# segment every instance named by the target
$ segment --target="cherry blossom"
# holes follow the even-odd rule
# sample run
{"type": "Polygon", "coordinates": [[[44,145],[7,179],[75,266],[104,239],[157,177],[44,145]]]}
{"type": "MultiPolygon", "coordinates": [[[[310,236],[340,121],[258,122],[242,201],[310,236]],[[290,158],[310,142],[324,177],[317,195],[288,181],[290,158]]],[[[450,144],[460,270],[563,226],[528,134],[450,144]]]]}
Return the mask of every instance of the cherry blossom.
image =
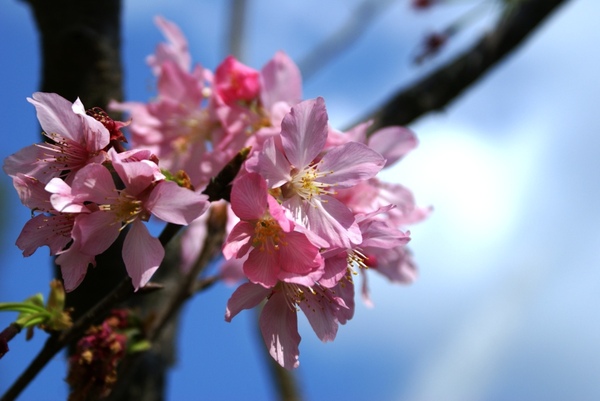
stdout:
{"type": "Polygon", "coordinates": [[[323,261],[318,247],[311,243],[303,233],[294,231],[295,223],[287,218],[283,209],[272,196],[268,195],[266,183],[258,174],[250,173],[238,179],[232,188],[231,203],[233,211],[241,220],[231,231],[224,245],[223,252],[227,259],[244,257],[249,251],[248,259],[243,263],[243,271],[251,282],[260,284],[266,287],[272,287],[280,281],[311,286],[322,276],[323,261]]]}
{"type": "Polygon", "coordinates": [[[352,244],[360,243],[361,235],[351,210],[333,196],[338,188],[348,188],[372,177],[385,165],[385,158],[365,145],[357,142],[350,142],[329,149],[323,154],[328,132],[327,117],[324,100],[318,98],[298,103],[283,120],[280,142],[273,138],[269,139],[262,150],[253,161],[248,163],[248,170],[257,172],[266,178],[269,188],[280,188],[283,204],[292,214],[296,222],[302,225],[331,245],[350,248],[352,244]]]}
{"type": "Polygon", "coordinates": [[[6,174],[13,177],[20,173],[33,177],[44,183],[48,182],[55,177],[63,177],[67,182],[71,181],[77,171],[89,163],[100,163],[105,160],[106,154],[103,149],[109,144],[110,134],[103,124],[92,117],[87,115],[83,105],[79,99],[72,103],[58,95],[53,93],[36,92],[27,100],[35,106],[38,119],[46,137],[52,141],[47,143],[31,145],[5,159],[3,167],[6,174]]]}

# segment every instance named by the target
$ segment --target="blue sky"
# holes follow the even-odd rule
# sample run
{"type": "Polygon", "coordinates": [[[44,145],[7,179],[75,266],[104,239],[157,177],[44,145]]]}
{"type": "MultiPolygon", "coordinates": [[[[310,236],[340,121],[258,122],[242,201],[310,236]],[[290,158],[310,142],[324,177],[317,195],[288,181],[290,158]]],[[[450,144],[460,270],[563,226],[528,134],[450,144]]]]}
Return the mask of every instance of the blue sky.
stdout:
{"type": "MultiPolygon", "coordinates": [[[[354,319],[341,328],[334,343],[322,344],[302,319],[299,379],[307,399],[444,401],[565,400],[597,400],[600,396],[600,359],[598,309],[600,301],[600,192],[598,183],[600,135],[597,32],[600,4],[592,0],[572,0],[521,48],[443,112],[425,117],[411,126],[420,139],[420,147],[383,178],[410,186],[421,204],[436,208],[430,219],[412,228],[411,246],[420,269],[420,279],[407,288],[370,276],[375,307],[370,309],[359,303],[354,319]]],[[[444,6],[431,13],[409,13],[407,1],[392,2],[351,50],[342,54],[305,84],[305,98],[324,96],[333,125],[344,127],[388,96],[394,89],[434,67],[470,41],[469,31],[428,66],[417,68],[409,62],[424,32],[441,27],[468,6],[444,6]]],[[[269,399],[274,396],[264,369],[263,349],[250,312],[239,315],[230,325],[223,321],[225,303],[233,289],[221,285],[195,298],[185,309],[180,337],[179,360],[170,378],[169,399],[269,399]]],[[[188,37],[194,60],[211,69],[224,57],[226,2],[181,0],[131,1],[124,4],[123,35],[127,100],[145,100],[152,96],[152,76],[143,61],[162,37],[151,22],[158,13],[178,23],[188,37]]],[[[0,70],[0,114],[5,142],[0,151],[2,159],[39,138],[33,107],[24,100],[38,88],[39,61],[36,35],[28,8],[23,2],[11,1],[0,5],[0,70]]],[[[251,2],[245,62],[257,69],[281,48],[298,61],[345,20],[356,1],[306,2],[251,2]]],[[[19,202],[7,177],[2,176],[0,301],[19,300],[46,289],[50,274],[46,248],[25,260],[13,244],[29,213],[19,202]]],[[[22,335],[11,343],[11,351],[0,362],[0,392],[5,390],[41,346],[45,333],[38,332],[32,342],[25,342],[22,335]]],[[[50,400],[66,398],[64,364],[58,356],[26,391],[21,399],[50,400]]],[[[15,317],[0,314],[2,328],[15,317]]]]}

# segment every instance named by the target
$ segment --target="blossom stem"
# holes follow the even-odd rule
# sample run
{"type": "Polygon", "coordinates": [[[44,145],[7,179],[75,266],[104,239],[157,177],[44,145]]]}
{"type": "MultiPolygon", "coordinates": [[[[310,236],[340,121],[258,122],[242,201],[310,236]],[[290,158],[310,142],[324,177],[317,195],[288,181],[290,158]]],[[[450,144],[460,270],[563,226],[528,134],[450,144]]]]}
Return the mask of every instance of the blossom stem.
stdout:
{"type": "Polygon", "coordinates": [[[52,334],[48,339],[41,350],[25,370],[0,399],[0,401],[7,401],[16,399],[19,395],[53,357],[63,348],[81,336],[93,322],[108,313],[115,304],[122,301],[134,293],[130,278],[126,277],[118,284],[116,288],[85,314],[73,324],[71,328],[60,333],[52,334]]]}
{"type": "Polygon", "coordinates": [[[9,350],[8,346],[8,342],[18,334],[21,330],[21,326],[15,323],[12,323],[0,333],[0,358],[2,358],[9,350]]]}

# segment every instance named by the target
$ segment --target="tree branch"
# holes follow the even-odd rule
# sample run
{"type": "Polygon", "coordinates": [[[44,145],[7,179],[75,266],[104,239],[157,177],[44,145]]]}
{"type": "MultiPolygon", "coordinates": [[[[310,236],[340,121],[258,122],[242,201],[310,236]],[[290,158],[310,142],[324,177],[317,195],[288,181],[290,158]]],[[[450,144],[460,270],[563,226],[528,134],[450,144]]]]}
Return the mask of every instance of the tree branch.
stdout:
{"type": "Polygon", "coordinates": [[[247,0],[231,0],[231,12],[229,20],[228,37],[228,47],[229,54],[233,55],[237,59],[241,61],[245,60],[244,47],[244,40],[246,13],[247,0]]]}
{"type": "Polygon", "coordinates": [[[374,111],[363,117],[358,121],[375,120],[369,129],[373,132],[384,127],[394,125],[407,125],[428,112],[441,110],[486,73],[500,62],[523,43],[539,24],[551,15],[559,6],[568,2],[568,0],[522,0],[507,9],[507,13],[499,21],[494,30],[484,35],[472,48],[468,49],[447,64],[439,68],[417,82],[401,90],[374,111]]]}

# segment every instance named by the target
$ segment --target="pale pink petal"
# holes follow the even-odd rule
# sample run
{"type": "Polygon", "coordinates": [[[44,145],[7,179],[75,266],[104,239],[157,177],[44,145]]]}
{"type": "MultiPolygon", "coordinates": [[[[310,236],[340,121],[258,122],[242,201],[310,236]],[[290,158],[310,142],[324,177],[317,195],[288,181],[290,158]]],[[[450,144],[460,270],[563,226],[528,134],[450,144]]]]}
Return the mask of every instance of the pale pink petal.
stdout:
{"type": "Polygon", "coordinates": [[[350,142],[343,145],[330,149],[323,157],[318,171],[325,172],[330,171],[331,173],[317,180],[324,183],[334,184],[342,188],[352,186],[362,181],[372,178],[382,169],[385,164],[385,159],[378,153],[363,144],[356,142],[350,142]]]}
{"type": "Polygon", "coordinates": [[[81,142],[82,138],[83,124],[81,118],[72,111],[72,103],[55,93],[50,93],[36,92],[27,100],[35,106],[38,119],[43,130],[48,134],[58,134],[66,138],[81,142]]]}
{"type": "Polygon", "coordinates": [[[181,264],[180,268],[183,273],[187,273],[196,262],[202,251],[207,234],[207,228],[206,224],[209,213],[205,213],[189,224],[181,236],[181,264]]]}
{"type": "Polygon", "coordinates": [[[80,199],[76,196],[72,194],[71,187],[59,178],[53,178],[46,186],[45,188],[47,192],[51,193],[50,200],[52,207],[57,211],[63,213],[73,213],[90,212],[83,203],[84,199],[80,199]]]}
{"type": "Polygon", "coordinates": [[[30,145],[9,156],[4,159],[3,169],[6,174],[13,177],[20,173],[33,177],[45,183],[47,182],[52,178],[58,176],[59,172],[54,163],[45,162],[46,153],[44,149],[37,145],[30,145]]]}
{"type": "Polygon", "coordinates": [[[386,163],[388,167],[398,161],[418,145],[418,141],[414,133],[410,130],[406,128],[397,126],[392,126],[381,129],[372,134],[369,139],[368,142],[369,147],[382,155],[387,160],[386,163]]]}
{"type": "Polygon", "coordinates": [[[305,292],[305,298],[298,304],[306,316],[311,326],[319,339],[324,342],[332,341],[335,339],[338,329],[338,323],[336,314],[340,307],[327,289],[316,288],[314,293],[309,291],[305,292]]]}
{"type": "Polygon", "coordinates": [[[291,112],[285,116],[282,122],[282,130],[281,134],[282,144],[286,157],[293,166],[300,169],[305,167],[315,159],[323,149],[326,142],[328,129],[328,118],[324,100],[320,97],[318,98],[304,101],[292,107],[291,112]]]}
{"type": "Polygon", "coordinates": [[[377,256],[377,266],[373,270],[378,272],[385,276],[392,282],[403,284],[409,284],[415,281],[418,276],[418,271],[410,253],[406,247],[397,247],[390,249],[379,249],[377,256]]]}
{"type": "Polygon", "coordinates": [[[176,224],[187,225],[204,213],[208,209],[209,203],[206,195],[178,186],[175,182],[169,181],[160,181],[152,191],[147,202],[146,207],[151,213],[162,220],[176,224]]]}
{"type": "Polygon", "coordinates": [[[343,204],[336,199],[328,196],[322,196],[322,202],[314,202],[314,205],[307,204],[303,206],[304,212],[310,224],[309,229],[329,243],[332,247],[348,248],[352,248],[354,244],[360,244],[362,241],[362,235],[351,211],[343,204]]]}
{"type": "Polygon", "coordinates": [[[106,147],[110,141],[110,134],[105,126],[99,121],[92,117],[87,115],[84,107],[79,98],[72,104],[72,109],[75,114],[79,115],[83,123],[82,126],[82,131],[79,135],[79,140],[86,149],[92,152],[98,151],[106,147]]]}
{"type": "Polygon", "coordinates": [[[144,224],[141,221],[137,220],[132,223],[129,231],[124,241],[122,255],[129,276],[131,277],[133,286],[136,291],[147,283],[158,268],[164,257],[165,252],[163,246],[157,238],[152,237],[144,224]]]}
{"type": "Polygon", "coordinates": [[[112,148],[110,148],[108,154],[115,170],[123,182],[127,190],[127,193],[135,197],[149,187],[155,180],[159,167],[154,163],[148,160],[128,160],[130,153],[119,154],[112,148]]]}
{"type": "Polygon", "coordinates": [[[330,291],[335,295],[334,297],[338,303],[343,306],[339,308],[336,316],[340,324],[344,324],[353,317],[355,308],[355,286],[352,277],[348,278],[350,279],[344,278],[330,291]]]}
{"type": "Polygon", "coordinates": [[[82,252],[91,255],[97,255],[102,253],[115,241],[119,234],[121,227],[121,222],[116,220],[116,216],[112,213],[108,211],[98,211],[88,214],[80,214],[76,217],[72,235],[74,239],[78,242],[82,252]]]}
{"type": "Polygon", "coordinates": [[[22,203],[31,210],[48,211],[52,208],[49,202],[49,198],[50,194],[46,191],[44,183],[33,177],[18,173],[17,175],[13,177],[13,185],[22,203]]]}
{"type": "Polygon", "coordinates": [[[73,195],[77,195],[79,200],[91,201],[100,204],[113,203],[108,200],[117,196],[117,192],[115,186],[114,181],[110,172],[105,166],[95,163],[87,165],[77,172],[74,178],[71,186],[73,195]]]}
{"type": "Polygon", "coordinates": [[[324,287],[328,288],[332,288],[338,284],[342,278],[346,276],[348,268],[347,251],[344,251],[332,256],[326,258],[325,260],[324,275],[319,279],[319,283],[324,287]]]}
{"type": "Polygon", "coordinates": [[[94,256],[88,255],[80,252],[76,246],[73,247],[61,254],[56,259],[56,264],[60,266],[62,277],[63,278],[65,291],[69,292],[72,291],[78,287],[85,277],[89,265],[95,265],[96,264],[94,256]]]}
{"type": "Polygon", "coordinates": [[[270,294],[272,290],[256,284],[248,283],[244,283],[236,289],[228,301],[226,309],[225,320],[229,323],[242,309],[252,309],[265,299],[270,294]]]}
{"type": "Polygon", "coordinates": [[[278,148],[275,142],[275,138],[271,137],[265,141],[262,151],[255,156],[250,158],[246,164],[247,169],[252,172],[256,172],[266,179],[269,188],[275,188],[291,180],[290,172],[291,168],[289,162],[278,148]]]}
{"type": "Polygon", "coordinates": [[[219,267],[219,276],[224,284],[229,286],[233,286],[246,279],[246,277],[243,271],[243,263],[245,262],[245,258],[240,259],[235,259],[227,260],[223,261],[219,267]]]}
{"type": "Polygon", "coordinates": [[[269,195],[267,199],[269,209],[269,213],[273,218],[279,225],[281,229],[285,232],[290,232],[294,227],[293,221],[289,219],[284,208],[280,205],[276,199],[269,195]]]}
{"type": "Polygon", "coordinates": [[[71,230],[73,226],[73,219],[65,215],[48,216],[43,214],[39,214],[26,222],[16,242],[17,247],[23,251],[23,256],[27,257],[34,253],[40,246],[48,246],[50,250],[50,254],[54,255],[61,251],[71,240],[71,230]]]}
{"type": "Polygon", "coordinates": [[[148,56],[147,61],[157,75],[160,71],[160,66],[167,60],[173,60],[179,65],[182,70],[189,71],[191,64],[191,56],[189,53],[187,39],[176,24],[160,16],[156,16],[154,21],[169,42],[170,43],[161,43],[157,46],[156,55],[148,56]]]}
{"type": "Polygon", "coordinates": [[[276,291],[269,299],[264,307],[259,320],[259,324],[264,341],[270,354],[277,363],[288,370],[299,366],[299,345],[301,338],[298,333],[297,322],[297,315],[295,310],[289,306],[284,294],[280,291],[276,291]]]}
{"type": "Polygon", "coordinates": [[[158,89],[161,99],[167,98],[176,101],[184,111],[186,107],[191,111],[199,105],[203,98],[201,90],[197,78],[187,72],[172,62],[168,60],[162,64],[161,73],[158,80],[158,89]]]}
{"type": "Polygon", "coordinates": [[[260,74],[262,87],[261,98],[263,105],[269,110],[277,102],[285,102],[291,105],[298,103],[302,98],[302,85],[301,74],[298,68],[295,64],[285,53],[280,51],[263,67],[260,74]]]}

